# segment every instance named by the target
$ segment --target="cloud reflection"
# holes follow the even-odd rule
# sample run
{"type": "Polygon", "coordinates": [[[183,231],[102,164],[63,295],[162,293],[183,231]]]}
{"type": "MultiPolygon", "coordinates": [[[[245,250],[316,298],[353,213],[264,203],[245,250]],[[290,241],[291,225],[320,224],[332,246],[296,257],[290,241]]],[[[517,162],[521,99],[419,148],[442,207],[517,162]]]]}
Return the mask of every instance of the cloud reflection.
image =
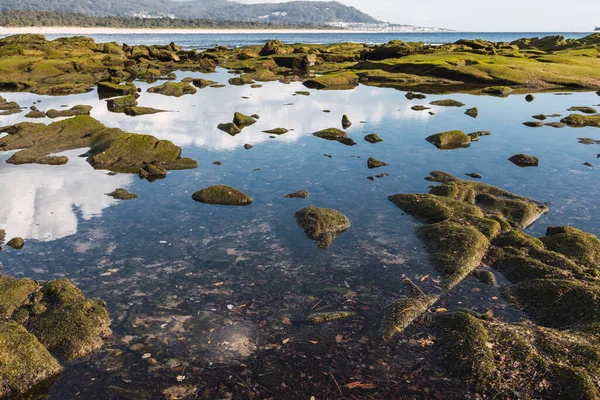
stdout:
{"type": "Polygon", "coordinates": [[[103,210],[116,202],[105,194],[119,187],[128,187],[134,178],[130,175],[109,176],[105,171],[94,170],[83,158],[77,157],[83,150],[75,150],[63,153],[70,159],[66,165],[52,166],[29,164],[15,166],[4,163],[12,153],[0,153],[0,199],[0,228],[5,229],[8,238],[16,236],[44,241],[55,240],[77,233],[79,214],[85,221],[100,215],[103,210]]]}

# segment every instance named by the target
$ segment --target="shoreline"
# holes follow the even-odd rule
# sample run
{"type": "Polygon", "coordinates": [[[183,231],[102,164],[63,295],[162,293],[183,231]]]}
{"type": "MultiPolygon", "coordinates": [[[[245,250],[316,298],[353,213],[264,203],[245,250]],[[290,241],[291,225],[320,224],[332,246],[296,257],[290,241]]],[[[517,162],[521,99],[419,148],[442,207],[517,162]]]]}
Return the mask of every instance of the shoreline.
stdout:
{"type": "MultiPolygon", "coordinates": [[[[459,31],[436,31],[432,32],[424,31],[380,31],[358,30],[322,29],[237,29],[196,29],[192,28],[164,29],[132,28],[88,27],[0,27],[0,35],[7,35],[33,33],[44,34],[74,34],[79,35],[102,34],[433,34],[437,33],[442,34],[450,34],[463,33],[467,34],[478,33],[503,33],[501,32],[481,32],[459,31]]],[[[523,34],[558,33],[556,32],[514,32],[523,34]]],[[[593,33],[594,31],[584,31],[580,32],[561,32],[568,34],[574,34],[593,33]]]]}

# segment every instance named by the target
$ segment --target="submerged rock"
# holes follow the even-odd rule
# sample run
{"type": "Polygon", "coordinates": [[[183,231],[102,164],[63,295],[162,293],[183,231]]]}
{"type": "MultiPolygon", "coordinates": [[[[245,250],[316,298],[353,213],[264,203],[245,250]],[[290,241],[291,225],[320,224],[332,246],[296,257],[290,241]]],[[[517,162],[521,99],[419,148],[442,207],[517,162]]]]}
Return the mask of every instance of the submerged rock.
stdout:
{"type": "Polygon", "coordinates": [[[13,248],[18,250],[23,248],[25,243],[24,244],[24,240],[20,237],[15,237],[13,238],[7,242],[7,245],[13,248]]]}
{"type": "Polygon", "coordinates": [[[350,227],[350,222],[346,216],[334,209],[320,208],[313,206],[308,206],[296,212],[295,216],[298,223],[303,229],[306,235],[310,238],[317,241],[317,246],[322,249],[327,249],[332,243],[336,236],[345,231],[350,227]]]}
{"type": "Polygon", "coordinates": [[[287,194],[283,197],[288,198],[308,198],[309,196],[309,192],[305,190],[300,190],[302,191],[299,191],[287,194]]]}
{"type": "Polygon", "coordinates": [[[364,140],[368,142],[373,144],[378,143],[384,141],[376,134],[369,134],[364,137],[364,140]]]}
{"type": "Polygon", "coordinates": [[[92,108],[92,106],[84,105],[77,105],[67,110],[61,110],[61,111],[53,109],[47,111],[46,115],[48,118],[69,117],[79,115],[89,115],[92,108]]]}
{"type": "Polygon", "coordinates": [[[115,189],[113,192],[106,194],[109,196],[119,200],[129,200],[133,199],[138,198],[138,194],[132,193],[123,188],[117,188],[119,189],[115,189]]]}
{"type": "Polygon", "coordinates": [[[346,138],[347,136],[345,132],[336,128],[329,128],[324,130],[323,130],[313,133],[314,136],[324,139],[329,140],[338,140],[346,138]]]}
{"type": "Polygon", "coordinates": [[[356,313],[351,311],[334,311],[332,312],[322,312],[314,313],[310,314],[307,318],[308,322],[315,324],[319,324],[341,319],[352,317],[356,315],[356,313]]]}
{"type": "Polygon", "coordinates": [[[439,133],[426,138],[427,141],[433,144],[440,149],[453,149],[466,147],[470,147],[471,138],[463,132],[458,130],[453,130],[439,133]]]}
{"type": "Polygon", "coordinates": [[[272,129],[263,131],[265,133],[271,134],[280,135],[284,134],[288,132],[288,129],[284,128],[274,128],[276,129],[272,129]]]}
{"type": "Polygon", "coordinates": [[[465,111],[465,114],[473,118],[477,118],[478,114],[478,109],[476,106],[465,111]]]}
{"type": "Polygon", "coordinates": [[[250,204],[254,201],[250,196],[234,188],[223,185],[214,185],[196,192],[191,197],[196,201],[208,204],[226,205],[235,206],[245,206],[250,204]]]}
{"type": "Polygon", "coordinates": [[[194,94],[197,92],[196,88],[185,82],[166,82],[166,83],[156,86],[149,88],[146,92],[161,94],[166,96],[179,97],[189,94],[194,94]]]}
{"type": "Polygon", "coordinates": [[[371,169],[377,168],[380,167],[387,166],[388,164],[382,161],[376,159],[372,157],[370,157],[367,161],[368,168],[371,169]]]}
{"type": "Polygon", "coordinates": [[[437,106],[454,107],[461,107],[465,106],[465,104],[461,102],[451,99],[445,99],[443,100],[438,100],[430,102],[429,104],[437,106]]]}
{"type": "Polygon", "coordinates": [[[538,166],[539,162],[537,157],[524,154],[518,154],[509,158],[509,162],[510,161],[514,164],[520,167],[533,167],[538,166]]]}
{"type": "Polygon", "coordinates": [[[349,128],[352,124],[352,123],[347,115],[343,115],[342,120],[342,127],[344,130],[349,128]]]}

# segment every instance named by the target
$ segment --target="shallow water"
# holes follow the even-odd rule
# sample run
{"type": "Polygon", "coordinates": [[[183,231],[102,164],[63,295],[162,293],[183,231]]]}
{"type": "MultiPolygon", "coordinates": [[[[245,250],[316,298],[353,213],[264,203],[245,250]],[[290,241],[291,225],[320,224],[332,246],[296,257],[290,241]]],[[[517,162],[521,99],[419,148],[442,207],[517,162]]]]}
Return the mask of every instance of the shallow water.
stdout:
{"type": "MultiPolygon", "coordinates": [[[[94,38],[99,43],[114,41],[118,43],[126,43],[130,45],[155,45],[160,44],[167,45],[173,41],[185,49],[204,49],[216,46],[238,47],[252,45],[261,45],[270,40],[279,40],[285,43],[329,44],[347,42],[374,44],[386,43],[392,40],[402,40],[408,42],[423,42],[427,44],[441,44],[454,42],[463,39],[482,39],[497,42],[510,42],[525,37],[541,37],[553,35],[562,35],[568,38],[576,39],[589,35],[591,32],[410,32],[406,33],[396,32],[349,33],[345,32],[333,33],[308,33],[304,32],[286,33],[266,33],[258,31],[249,33],[189,33],[179,34],[154,32],[141,34],[131,33],[99,34],[92,34],[86,35],[94,38]]],[[[74,34],[50,34],[44,35],[50,40],[74,34]]],[[[35,33],[34,27],[31,32],[35,33]]]]}
{"type": "MultiPolygon", "coordinates": [[[[40,110],[83,104],[93,105],[91,115],[110,127],[167,138],[183,148],[183,155],[199,161],[197,170],[172,171],[166,179],[150,183],[128,174],[111,175],[91,168],[80,155],[85,149],[66,152],[70,162],[65,166],[13,165],[4,163],[11,153],[0,153],[0,227],[6,229],[8,237],[23,236],[27,244],[21,252],[7,248],[0,253],[4,273],[42,280],[69,277],[89,296],[104,298],[111,312],[114,334],[101,354],[69,366],[51,392],[51,398],[144,398],[160,398],[166,388],[190,387],[216,398],[232,393],[234,398],[246,398],[248,390],[231,376],[236,376],[264,397],[303,398],[338,391],[329,377],[312,376],[329,364],[340,380],[355,376],[385,377],[410,362],[395,351],[378,343],[377,336],[383,307],[403,293],[402,277],[408,276],[426,291],[435,289],[437,276],[414,234],[415,221],[387,201],[388,194],[427,192],[429,171],[441,170],[469,180],[464,173],[480,172],[482,181],[537,200],[551,202],[550,211],[528,230],[535,235],[543,235],[548,225],[572,225],[600,236],[599,169],[581,165],[587,161],[595,165],[600,146],[578,144],[578,137],[600,138],[600,128],[527,128],[521,123],[540,113],[568,115],[569,106],[596,106],[600,99],[595,93],[540,94],[529,104],[521,94],[504,98],[460,94],[428,96],[426,100],[407,101],[402,91],[362,86],[350,91],[310,91],[310,96],[293,95],[297,90],[307,90],[300,84],[264,83],[262,88],[234,87],[198,89],[198,94],[174,98],[144,92],[151,84],[135,82],[143,90],[139,105],[167,109],[173,112],[136,117],[110,113],[95,92],[52,98],[26,93],[3,93],[6,99],[27,107],[41,98],[40,110]],[[338,209],[350,219],[352,227],[338,237],[327,251],[319,250],[295,222],[293,212],[309,204],[338,209]],[[190,194],[212,184],[231,185],[255,198],[252,206],[232,208],[195,203],[190,194]],[[424,140],[431,134],[452,129],[493,132],[465,149],[441,151],[424,140]],[[339,126],[344,113],[354,122],[347,132],[358,144],[352,147],[312,137],[312,131],[339,126]],[[346,307],[357,311],[357,317],[317,327],[303,322],[311,310],[332,311],[346,307]],[[260,120],[233,138],[217,129],[217,124],[230,121],[235,111],[260,115],[260,120]],[[447,97],[464,102],[465,108],[431,107],[435,115],[410,110],[411,106],[447,97]],[[540,157],[538,168],[519,168],[506,159],[519,152],[540,157]],[[120,186],[140,195],[137,200],[118,202],[105,195],[120,186]],[[323,282],[349,290],[344,294],[322,294],[309,285],[323,282]],[[283,194],[299,190],[310,191],[309,199],[284,199],[283,194]],[[365,162],[372,156],[390,164],[370,171],[365,162]],[[292,131],[275,138],[261,131],[282,126],[292,131]],[[361,139],[368,133],[378,133],[384,141],[373,145],[361,139]],[[393,367],[383,370],[369,368],[376,358],[393,367]],[[479,118],[464,116],[466,107],[478,106],[479,118]],[[127,349],[133,343],[145,343],[141,352],[127,349]],[[383,173],[390,175],[372,182],[365,177],[383,173]],[[119,357],[110,352],[115,348],[124,352],[119,357]],[[140,357],[149,352],[154,363],[140,357]],[[255,147],[245,151],[245,142],[255,147]]],[[[482,313],[491,308],[508,319],[518,319],[521,315],[498,299],[498,291],[469,278],[440,303],[447,308],[460,305],[482,313]]],[[[225,83],[231,75],[221,69],[216,74],[178,73],[178,77],[202,77],[225,83]]],[[[24,113],[1,117],[0,126],[25,120],[24,113]]]]}

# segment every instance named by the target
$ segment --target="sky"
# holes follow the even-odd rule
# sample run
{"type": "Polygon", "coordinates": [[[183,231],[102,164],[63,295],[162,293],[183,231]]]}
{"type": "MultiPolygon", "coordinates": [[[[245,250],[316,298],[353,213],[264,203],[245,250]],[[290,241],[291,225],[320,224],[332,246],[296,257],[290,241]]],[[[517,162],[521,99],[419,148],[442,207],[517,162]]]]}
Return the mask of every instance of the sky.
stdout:
{"type": "MultiPolygon", "coordinates": [[[[600,26],[600,0],[574,0],[567,2],[563,0],[503,0],[496,3],[472,0],[409,0],[339,0],[343,4],[350,5],[380,20],[393,23],[446,28],[463,31],[561,32],[586,32],[600,26]]],[[[282,0],[235,0],[244,3],[276,3],[282,0]]]]}

